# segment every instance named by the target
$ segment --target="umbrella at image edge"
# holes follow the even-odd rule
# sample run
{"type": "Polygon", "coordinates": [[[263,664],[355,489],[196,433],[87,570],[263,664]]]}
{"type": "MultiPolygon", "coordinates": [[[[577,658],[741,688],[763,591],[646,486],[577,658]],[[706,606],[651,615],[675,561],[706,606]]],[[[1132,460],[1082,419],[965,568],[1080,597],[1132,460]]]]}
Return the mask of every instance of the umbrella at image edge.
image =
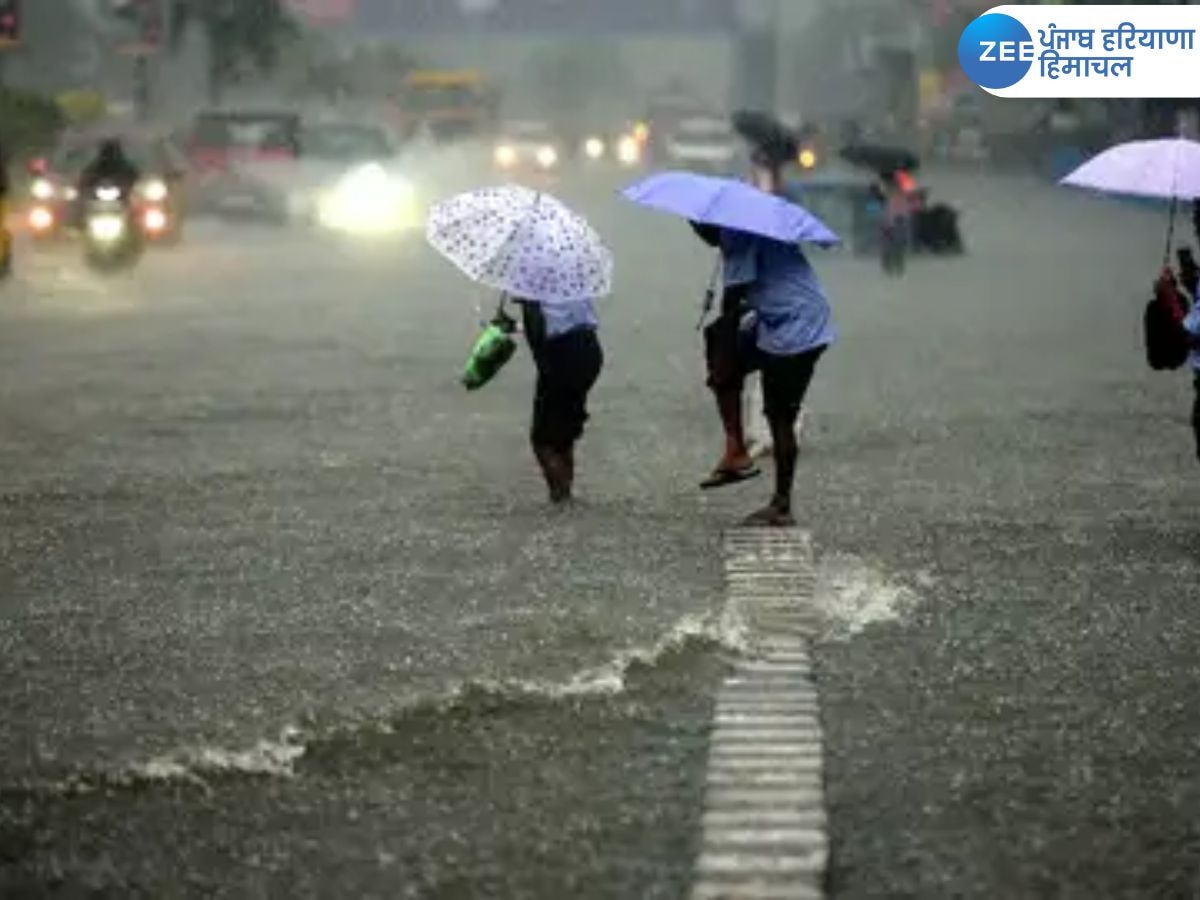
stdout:
{"type": "Polygon", "coordinates": [[[1061,180],[1062,185],[1109,194],[1170,200],[1166,255],[1169,260],[1173,240],[1175,219],[1178,201],[1200,197],[1200,143],[1182,138],[1131,141],[1113,146],[1089,160],[1061,180]]]}

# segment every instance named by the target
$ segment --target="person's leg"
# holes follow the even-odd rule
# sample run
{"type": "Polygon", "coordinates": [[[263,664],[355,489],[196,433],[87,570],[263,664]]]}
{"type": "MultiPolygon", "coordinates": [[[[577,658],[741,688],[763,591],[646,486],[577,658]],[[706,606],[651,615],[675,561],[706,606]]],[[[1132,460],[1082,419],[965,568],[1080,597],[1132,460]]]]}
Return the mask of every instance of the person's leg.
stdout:
{"type": "Polygon", "coordinates": [[[792,512],[792,500],[799,445],[796,435],[796,423],[823,348],[791,357],[767,357],[763,364],[763,387],[766,411],[774,442],[775,472],[775,489],[770,503],[747,519],[745,524],[784,527],[794,524],[792,512]]]}
{"type": "Polygon", "coordinates": [[[551,382],[545,372],[539,371],[535,389],[533,419],[530,434],[530,440],[533,452],[547,486],[551,503],[561,503],[569,493],[566,464],[561,453],[555,449],[554,404],[551,382]]]}
{"type": "Polygon", "coordinates": [[[603,364],[603,354],[596,332],[587,330],[570,333],[554,340],[547,347],[548,364],[552,373],[552,380],[548,380],[544,394],[546,412],[543,430],[543,443],[551,490],[551,501],[557,504],[572,500],[575,474],[575,449],[589,419],[587,404],[588,397],[599,377],[603,364]]]}
{"type": "Polygon", "coordinates": [[[748,452],[752,459],[761,459],[771,455],[773,444],[770,428],[763,410],[764,402],[760,378],[752,375],[747,381],[744,392],[745,398],[745,430],[748,452]]]}
{"type": "Polygon", "coordinates": [[[739,357],[739,319],[726,315],[705,329],[708,384],[714,395],[725,438],[724,452],[713,473],[701,486],[707,488],[733,483],[759,474],[747,449],[744,427],[743,390],[745,375],[744,366],[739,357]]]}

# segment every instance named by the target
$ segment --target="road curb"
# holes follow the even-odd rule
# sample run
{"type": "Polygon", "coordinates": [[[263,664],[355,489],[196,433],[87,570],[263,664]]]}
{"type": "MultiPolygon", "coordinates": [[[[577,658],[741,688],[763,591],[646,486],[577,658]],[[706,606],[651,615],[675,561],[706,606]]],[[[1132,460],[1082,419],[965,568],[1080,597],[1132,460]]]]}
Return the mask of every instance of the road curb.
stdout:
{"type": "Polygon", "coordinates": [[[760,898],[822,899],[829,851],[824,797],[823,748],[817,693],[812,674],[810,646],[817,622],[812,605],[814,578],[811,537],[796,530],[737,530],[725,535],[724,566],[727,606],[745,625],[755,655],[738,664],[719,690],[709,751],[702,841],[691,894],[692,900],[756,900],[760,898]]]}

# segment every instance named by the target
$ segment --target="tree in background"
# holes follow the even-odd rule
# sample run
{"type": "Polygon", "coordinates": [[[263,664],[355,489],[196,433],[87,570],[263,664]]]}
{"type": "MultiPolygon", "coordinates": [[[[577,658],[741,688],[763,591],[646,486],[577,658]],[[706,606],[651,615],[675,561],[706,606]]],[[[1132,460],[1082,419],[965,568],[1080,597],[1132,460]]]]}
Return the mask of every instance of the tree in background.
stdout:
{"type": "Polygon", "coordinates": [[[186,30],[192,25],[199,24],[205,31],[209,47],[208,88],[211,102],[219,103],[226,86],[238,80],[248,68],[267,74],[277,66],[284,49],[300,35],[300,27],[288,11],[284,0],[174,0],[172,23],[172,45],[178,47],[186,30]]]}

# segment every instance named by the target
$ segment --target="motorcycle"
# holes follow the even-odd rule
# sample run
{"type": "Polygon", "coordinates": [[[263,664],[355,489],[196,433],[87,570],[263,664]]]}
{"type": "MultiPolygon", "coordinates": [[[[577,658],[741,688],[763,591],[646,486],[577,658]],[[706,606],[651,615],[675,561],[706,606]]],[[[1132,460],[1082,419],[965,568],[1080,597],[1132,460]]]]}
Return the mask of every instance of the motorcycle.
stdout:
{"type": "Polygon", "coordinates": [[[135,214],[129,193],[117,184],[101,183],[94,188],[90,197],[85,198],[83,235],[85,260],[91,268],[101,271],[111,271],[132,266],[138,261],[144,248],[143,235],[135,220],[135,214]]]}

